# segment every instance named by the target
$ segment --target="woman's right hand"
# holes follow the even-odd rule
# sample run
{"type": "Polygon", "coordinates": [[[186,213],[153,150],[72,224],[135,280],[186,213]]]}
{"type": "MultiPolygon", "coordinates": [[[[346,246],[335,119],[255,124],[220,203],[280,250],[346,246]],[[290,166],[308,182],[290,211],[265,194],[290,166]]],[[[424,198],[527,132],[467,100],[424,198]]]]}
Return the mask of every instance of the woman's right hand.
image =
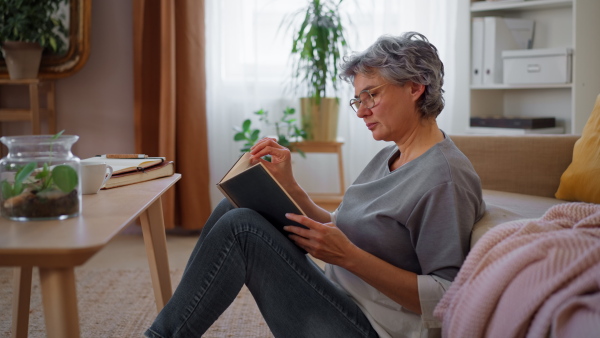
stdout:
{"type": "Polygon", "coordinates": [[[251,158],[254,163],[259,162],[263,163],[271,173],[286,190],[297,184],[293,176],[291,160],[291,153],[289,149],[277,143],[276,139],[265,137],[257,142],[250,150],[251,158]],[[261,158],[269,154],[271,157],[271,163],[261,158]]]}

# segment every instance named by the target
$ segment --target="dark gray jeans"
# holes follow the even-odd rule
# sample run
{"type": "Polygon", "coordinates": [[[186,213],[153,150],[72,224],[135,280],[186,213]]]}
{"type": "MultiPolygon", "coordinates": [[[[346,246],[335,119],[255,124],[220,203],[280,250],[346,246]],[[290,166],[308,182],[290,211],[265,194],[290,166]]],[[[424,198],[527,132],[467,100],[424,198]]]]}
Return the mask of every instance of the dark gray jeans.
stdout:
{"type": "Polygon", "coordinates": [[[211,214],[192,253],[180,283],[169,301],[146,332],[146,337],[201,337],[234,300],[244,284],[248,287],[271,331],[277,337],[377,337],[376,333],[359,307],[341,290],[328,280],[320,268],[294,244],[256,212],[244,208],[235,209],[224,199],[211,214]]]}

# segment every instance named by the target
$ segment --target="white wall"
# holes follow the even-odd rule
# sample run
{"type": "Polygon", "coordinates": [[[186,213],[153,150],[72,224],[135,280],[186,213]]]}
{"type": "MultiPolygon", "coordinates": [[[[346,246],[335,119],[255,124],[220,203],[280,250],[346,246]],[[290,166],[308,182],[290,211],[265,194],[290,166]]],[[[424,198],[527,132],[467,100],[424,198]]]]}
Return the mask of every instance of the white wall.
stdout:
{"type": "MultiPolygon", "coordinates": [[[[132,12],[131,1],[115,0],[92,1],[91,44],[91,51],[88,61],[80,71],[69,77],[56,80],[57,130],[65,129],[65,134],[79,134],[80,138],[73,148],[73,153],[81,159],[103,153],[128,153],[134,151],[133,98],[133,61],[132,12]]],[[[0,90],[0,104],[4,107],[28,107],[28,94],[23,86],[14,87],[2,86],[0,90]]],[[[2,135],[30,134],[30,123],[14,122],[2,124],[2,135]]],[[[41,131],[46,132],[45,126],[41,131]]]]}

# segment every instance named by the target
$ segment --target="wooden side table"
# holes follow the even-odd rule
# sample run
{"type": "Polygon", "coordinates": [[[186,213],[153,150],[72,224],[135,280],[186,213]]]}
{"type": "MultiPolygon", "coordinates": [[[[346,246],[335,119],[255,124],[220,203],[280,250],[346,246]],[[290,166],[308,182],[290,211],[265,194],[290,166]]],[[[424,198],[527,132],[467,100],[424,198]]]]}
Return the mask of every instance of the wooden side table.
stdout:
{"type": "Polygon", "coordinates": [[[305,141],[292,143],[293,147],[301,150],[306,153],[332,153],[337,155],[338,161],[338,165],[339,185],[340,189],[338,193],[330,193],[326,194],[320,193],[309,193],[314,202],[326,209],[332,211],[341,203],[345,190],[345,179],[344,175],[342,151],[343,142],[331,141],[333,142],[309,141],[305,141]]]}
{"type": "Polygon", "coordinates": [[[0,123],[4,122],[27,121],[31,122],[31,126],[32,134],[37,135],[41,134],[41,122],[40,117],[41,113],[45,113],[48,120],[48,128],[49,134],[56,134],[56,128],[55,95],[54,81],[50,80],[30,79],[13,80],[7,79],[0,79],[0,85],[23,85],[28,86],[29,94],[29,109],[0,109],[0,123]],[[46,89],[46,107],[41,109],[40,105],[40,89],[46,89]]]}
{"type": "Polygon", "coordinates": [[[80,216],[62,220],[35,221],[19,222],[0,217],[0,266],[16,267],[13,282],[13,300],[12,337],[22,338],[28,337],[28,332],[32,271],[33,267],[38,267],[47,338],[80,338],[79,317],[76,292],[75,267],[82,265],[102,249],[124,228],[136,219],[140,218],[157,309],[159,312],[172,296],[172,292],[162,206],[162,196],[181,178],[181,174],[175,174],[171,176],[103,191],[82,197],[82,212],[80,216]]]}

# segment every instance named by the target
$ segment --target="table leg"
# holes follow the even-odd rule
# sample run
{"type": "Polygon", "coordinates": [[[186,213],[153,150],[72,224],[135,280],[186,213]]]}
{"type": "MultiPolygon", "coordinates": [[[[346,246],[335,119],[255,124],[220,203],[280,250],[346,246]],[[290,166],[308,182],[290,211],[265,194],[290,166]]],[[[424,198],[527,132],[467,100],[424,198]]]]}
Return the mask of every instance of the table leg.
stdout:
{"type": "Polygon", "coordinates": [[[74,268],[40,268],[40,280],[47,336],[51,338],[65,337],[76,338],[80,338],[76,293],[76,289],[74,272],[74,268]]]}
{"type": "Polygon", "coordinates": [[[148,257],[152,282],[156,301],[157,309],[159,311],[164,307],[172,295],[172,291],[169,267],[166,244],[166,238],[161,198],[159,198],[140,216],[147,257],[148,257]]]}
{"type": "Polygon", "coordinates": [[[12,338],[26,338],[28,334],[29,315],[30,307],[30,300],[32,281],[32,266],[27,266],[25,267],[20,267],[14,268],[13,289],[12,328],[12,338]]]}

